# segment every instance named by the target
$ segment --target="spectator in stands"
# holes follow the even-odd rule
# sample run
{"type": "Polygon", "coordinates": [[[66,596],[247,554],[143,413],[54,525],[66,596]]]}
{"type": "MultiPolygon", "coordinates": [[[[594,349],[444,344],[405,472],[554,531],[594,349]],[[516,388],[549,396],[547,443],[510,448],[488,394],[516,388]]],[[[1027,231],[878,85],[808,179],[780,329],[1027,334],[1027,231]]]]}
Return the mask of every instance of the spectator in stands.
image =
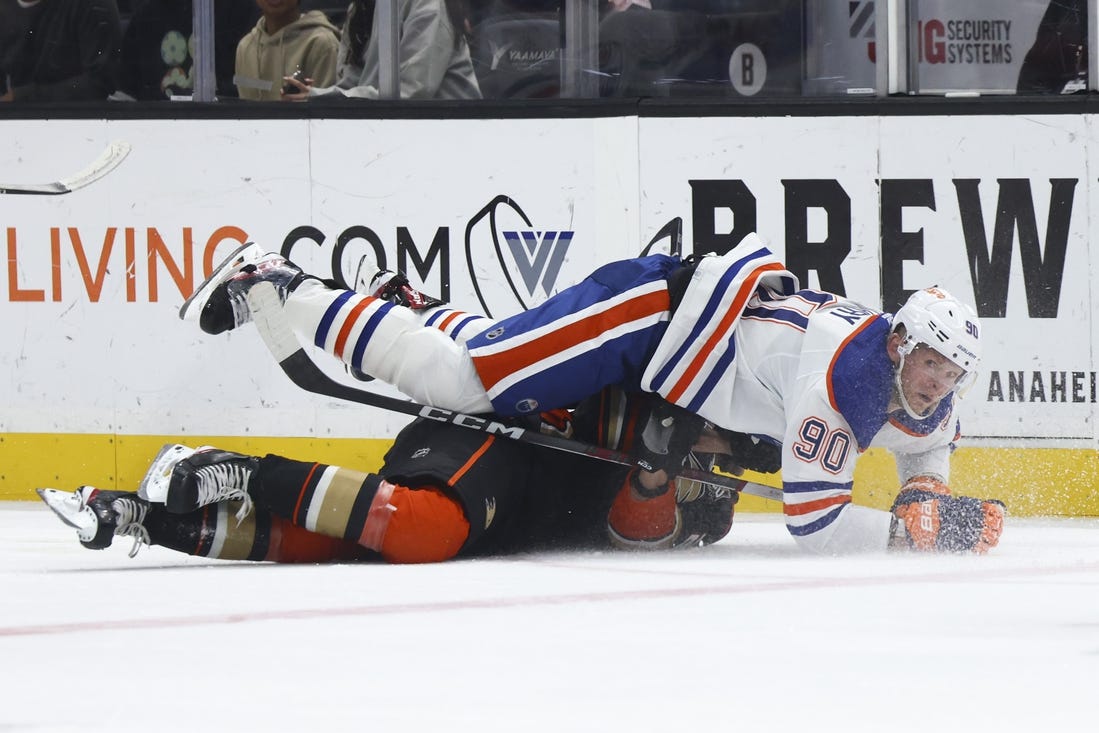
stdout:
{"type": "MultiPolygon", "coordinates": [[[[189,0],[146,0],[136,7],[123,35],[119,90],[129,98],[144,101],[164,100],[174,95],[192,95],[193,3],[189,0]]],[[[236,47],[239,41],[255,24],[260,14],[253,0],[218,0],[214,5],[214,41],[216,92],[218,98],[234,98],[238,95],[233,80],[236,47]]]]}
{"type": "Polygon", "coordinates": [[[121,30],[119,10],[115,0],[0,0],[0,80],[0,101],[32,102],[81,101],[105,100],[115,89],[121,30]]]}
{"type": "Polygon", "coordinates": [[[235,79],[240,98],[257,101],[278,101],[283,93],[284,77],[291,76],[313,79],[315,84],[328,86],[335,82],[337,57],[340,42],[339,31],[319,9],[302,13],[298,0],[256,0],[263,15],[255,26],[239,43],[236,53],[236,73],[235,79]]]}
{"type": "MultiPolygon", "coordinates": [[[[471,4],[478,21],[491,16],[534,14],[544,15],[562,13],[562,0],[471,0],[471,4]]],[[[635,7],[642,9],[653,9],[652,0],[598,0],[598,7],[600,16],[622,11],[635,7]]],[[[673,9],[679,4],[680,0],[664,3],[673,9]]]]}
{"type": "Polygon", "coordinates": [[[1034,43],[1024,59],[1017,83],[1017,94],[1056,94],[1087,90],[1088,51],[1087,44],[1087,2],[1083,0],[1051,0],[1039,25],[1034,43]]]}
{"type": "MultiPolygon", "coordinates": [[[[470,26],[464,0],[395,0],[400,31],[398,40],[399,92],[401,99],[461,99],[482,98],[470,57],[469,42],[470,26]]],[[[379,77],[380,57],[375,0],[356,0],[350,4],[341,35],[336,83],[332,86],[318,86],[313,79],[297,80],[288,77],[286,81],[298,89],[298,93],[283,95],[294,102],[318,98],[340,98],[377,99],[379,95],[379,77]]]]}
{"type": "Polygon", "coordinates": [[[643,9],[652,9],[651,0],[607,0],[606,5],[605,12],[620,12],[628,9],[632,7],[637,7],[643,9]]]}

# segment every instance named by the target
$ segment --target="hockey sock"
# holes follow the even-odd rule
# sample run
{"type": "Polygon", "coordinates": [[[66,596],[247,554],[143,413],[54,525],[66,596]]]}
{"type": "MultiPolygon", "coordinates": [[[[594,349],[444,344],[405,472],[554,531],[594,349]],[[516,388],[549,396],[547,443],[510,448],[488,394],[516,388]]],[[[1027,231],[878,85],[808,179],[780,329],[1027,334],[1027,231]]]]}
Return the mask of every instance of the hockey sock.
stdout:
{"type": "Polygon", "coordinates": [[[225,501],[213,504],[185,515],[168,513],[162,505],[152,504],[145,521],[151,543],[194,556],[231,560],[269,561],[288,563],[317,563],[359,559],[369,555],[358,543],[325,536],[297,527],[265,510],[257,509],[240,522],[234,516],[241,503],[225,501]]]}
{"type": "Polygon", "coordinates": [[[415,489],[397,486],[389,502],[395,509],[390,520],[380,551],[385,560],[391,563],[414,563],[437,562],[452,558],[460,551],[469,535],[469,523],[460,503],[444,490],[434,487],[423,487],[415,489]]]}
{"type": "Polygon", "coordinates": [[[670,546],[679,526],[679,517],[676,502],[676,493],[673,489],[653,498],[645,498],[634,492],[629,477],[623,484],[615,498],[608,515],[608,530],[612,543],[620,547],[642,549],[657,549],[670,546]]]}
{"type": "Polygon", "coordinates": [[[186,514],[172,514],[162,504],[152,504],[144,522],[150,536],[151,544],[164,546],[190,555],[231,560],[264,560],[268,557],[271,535],[271,516],[268,512],[254,511],[238,523],[234,515],[241,506],[240,501],[222,501],[186,514]]]}
{"type": "Polygon", "coordinates": [[[269,454],[260,460],[249,491],[257,507],[265,508],[295,525],[324,535],[357,542],[371,549],[378,549],[392,511],[387,503],[393,487],[378,476],[325,464],[296,461],[269,454]]]}
{"type": "Polygon", "coordinates": [[[437,330],[458,343],[463,344],[474,336],[486,330],[496,323],[495,320],[446,307],[438,307],[423,315],[423,325],[437,330]]]}
{"type": "Polygon", "coordinates": [[[326,536],[294,526],[288,520],[271,515],[271,542],[266,560],[284,563],[320,563],[359,560],[377,556],[372,554],[356,542],[326,536]]]}
{"type": "Polygon", "coordinates": [[[416,400],[447,409],[469,412],[487,412],[492,407],[465,348],[434,327],[425,327],[418,312],[348,290],[332,290],[319,281],[305,281],[286,301],[285,310],[294,329],[317,346],[363,372],[395,386],[416,400]]]}
{"type": "Polygon", "coordinates": [[[461,549],[469,533],[469,524],[458,501],[443,491],[431,488],[413,489],[388,483],[377,476],[334,466],[296,461],[269,454],[261,460],[250,491],[257,507],[264,507],[298,527],[324,535],[358,543],[364,547],[380,552],[387,561],[397,563],[437,562],[452,557],[461,549]]]}

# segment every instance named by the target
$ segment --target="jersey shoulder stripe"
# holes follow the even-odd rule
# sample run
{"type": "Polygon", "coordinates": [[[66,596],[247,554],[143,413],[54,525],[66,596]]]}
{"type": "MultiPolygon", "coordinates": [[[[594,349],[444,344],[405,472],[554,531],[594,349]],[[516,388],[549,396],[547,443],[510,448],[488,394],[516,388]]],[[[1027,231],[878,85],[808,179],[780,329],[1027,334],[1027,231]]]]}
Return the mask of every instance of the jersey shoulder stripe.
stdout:
{"type": "MultiPolygon", "coordinates": [[[[778,263],[766,247],[759,247],[731,263],[725,263],[722,258],[704,258],[697,266],[696,277],[692,278],[692,285],[703,280],[699,275],[716,266],[721,268],[715,284],[705,286],[709,292],[702,292],[697,300],[690,296],[699,291],[688,286],[687,294],[672,318],[686,325],[686,332],[679,340],[679,346],[656,372],[651,380],[651,388],[658,391],[663,389],[674,373],[686,373],[692,366],[681,367],[692,352],[696,354],[695,363],[699,354],[705,356],[708,352],[696,347],[708,335],[718,330],[714,323],[720,323],[732,309],[730,303],[744,289],[742,279],[750,276],[754,269],[748,267],[761,259],[765,263],[778,263]],[[691,323],[686,319],[693,312],[698,312],[691,323]],[[730,286],[734,286],[737,290],[730,296],[730,286]]],[[[669,394],[681,387],[682,379],[668,389],[669,394]]],[[[750,294],[750,289],[745,295],[745,302],[750,294]]],[[[741,308],[734,314],[739,316],[741,308]]]]}

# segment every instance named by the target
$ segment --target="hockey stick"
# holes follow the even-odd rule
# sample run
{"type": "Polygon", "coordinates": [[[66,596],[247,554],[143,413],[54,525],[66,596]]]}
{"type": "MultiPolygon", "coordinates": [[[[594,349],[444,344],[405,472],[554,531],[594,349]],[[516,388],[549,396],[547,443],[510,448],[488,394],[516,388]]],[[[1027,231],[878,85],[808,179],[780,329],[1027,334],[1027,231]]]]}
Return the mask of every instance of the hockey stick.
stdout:
{"type": "MultiPolygon", "coordinates": [[[[395,398],[356,388],[336,381],[323,372],[301,346],[289,325],[276,290],[271,283],[261,282],[253,286],[247,293],[248,304],[254,321],[265,344],[285,374],[299,387],[310,392],[459,426],[519,441],[627,466],[636,466],[649,470],[651,466],[625,453],[594,445],[530,430],[488,418],[475,416],[395,398]]],[[[697,469],[683,467],[678,472],[679,477],[770,499],[781,500],[781,490],[697,469]]]]}
{"type": "Polygon", "coordinates": [[[122,141],[111,142],[102,154],[85,169],[70,177],[60,179],[50,183],[29,185],[0,183],[0,194],[49,195],[57,195],[66,194],[95,182],[117,167],[131,150],[130,144],[122,141]]]}

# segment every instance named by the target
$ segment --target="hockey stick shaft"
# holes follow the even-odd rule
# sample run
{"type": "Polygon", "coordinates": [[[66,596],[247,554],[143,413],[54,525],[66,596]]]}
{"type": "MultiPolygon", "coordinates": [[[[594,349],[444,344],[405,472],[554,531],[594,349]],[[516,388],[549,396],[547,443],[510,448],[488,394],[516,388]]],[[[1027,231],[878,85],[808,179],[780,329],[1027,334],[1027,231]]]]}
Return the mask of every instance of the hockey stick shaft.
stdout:
{"type": "Polygon", "coordinates": [[[114,140],[97,159],[83,170],[72,176],[46,184],[12,184],[0,183],[0,194],[31,195],[57,195],[66,194],[95,182],[117,167],[131,150],[129,143],[114,140]]]}
{"type": "MultiPolygon", "coordinates": [[[[289,325],[274,287],[268,283],[258,283],[249,290],[247,298],[254,321],[265,344],[283,371],[296,385],[309,392],[418,417],[447,423],[514,440],[627,466],[647,467],[629,454],[599,446],[543,433],[492,419],[403,400],[352,387],[332,379],[319,368],[298,341],[289,325]]],[[[781,500],[781,492],[774,488],[684,466],[678,473],[679,477],[770,499],[781,500]]]]}

